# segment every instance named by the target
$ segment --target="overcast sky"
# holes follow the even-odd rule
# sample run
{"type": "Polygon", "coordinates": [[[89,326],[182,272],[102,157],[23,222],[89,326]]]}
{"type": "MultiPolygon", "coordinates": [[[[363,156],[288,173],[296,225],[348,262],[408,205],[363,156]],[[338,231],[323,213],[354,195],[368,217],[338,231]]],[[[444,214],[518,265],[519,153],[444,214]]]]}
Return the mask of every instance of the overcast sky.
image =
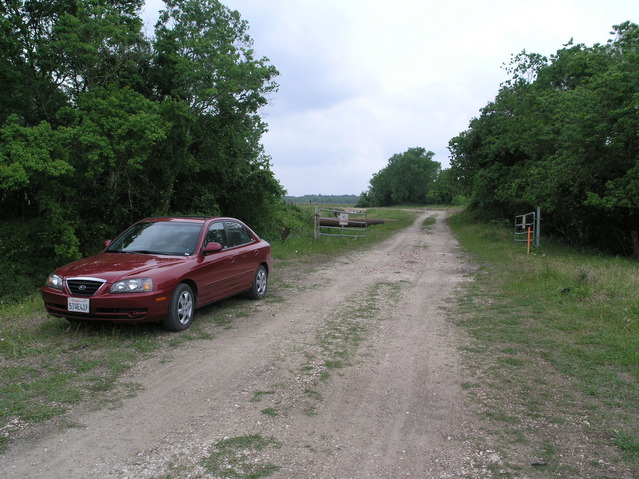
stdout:
{"type": "MultiPolygon", "coordinates": [[[[276,80],[280,87],[262,113],[270,129],[262,139],[266,152],[272,159],[272,170],[289,195],[322,194],[358,194],[367,189],[372,175],[386,166],[389,158],[412,147],[422,147],[435,153],[434,159],[445,168],[449,165],[448,141],[469,127],[469,122],[497,94],[500,84],[507,79],[503,65],[509,63],[511,56],[524,50],[550,56],[570,40],[590,46],[611,39],[612,26],[628,20],[639,23],[639,0],[236,0],[221,0],[230,8],[238,11],[249,24],[257,58],[267,57],[281,74],[276,80]]],[[[143,18],[154,22],[163,0],[148,0],[143,18]]]]}

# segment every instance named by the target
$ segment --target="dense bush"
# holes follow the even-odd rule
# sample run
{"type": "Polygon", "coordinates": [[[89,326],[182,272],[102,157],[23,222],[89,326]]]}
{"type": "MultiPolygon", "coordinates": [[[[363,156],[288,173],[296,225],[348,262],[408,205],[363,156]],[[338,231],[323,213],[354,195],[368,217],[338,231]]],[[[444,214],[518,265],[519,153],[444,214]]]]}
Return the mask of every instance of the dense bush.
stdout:
{"type": "Polygon", "coordinates": [[[509,70],[512,78],[502,86],[495,100],[482,109],[481,115],[470,122],[469,129],[450,141],[452,172],[471,199],[471,207],[485,218],[510,218],[541,207],[544,232],[557,234],[577,247],[589,246],[618,253],[628,253],[631,248],[630,232],[639,229],[639,165],[637,157],[639,139],[639,26],[628,22],[614,27],[615,37],[606,44],[588,47],[570,42],[549,59],[537,54],[523,52],[513,57],[509,70]]]}

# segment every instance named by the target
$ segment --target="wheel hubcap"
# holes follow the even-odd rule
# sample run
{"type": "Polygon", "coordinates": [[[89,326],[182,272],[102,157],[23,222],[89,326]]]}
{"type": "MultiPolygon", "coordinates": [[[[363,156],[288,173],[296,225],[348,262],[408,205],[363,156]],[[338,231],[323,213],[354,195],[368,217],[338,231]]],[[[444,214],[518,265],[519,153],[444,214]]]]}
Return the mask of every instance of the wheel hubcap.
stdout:
{"type": "Polygon", "coordinates": [[[192,314],[193,307],[193,303],[191,295],[185,291],[180,296],[178,301],[177,310],[177,314],[178,320],[181,324],[185,324],[189,322],[192,314]]]}
{"type": "Polygon", "coordinates": [[[267,284],[267,276],[265,271],[264,270],[260,270],[257,275],[256,280],[256,290],[259,296],[260,296],[264,295],[266,290],[267,284]]]}

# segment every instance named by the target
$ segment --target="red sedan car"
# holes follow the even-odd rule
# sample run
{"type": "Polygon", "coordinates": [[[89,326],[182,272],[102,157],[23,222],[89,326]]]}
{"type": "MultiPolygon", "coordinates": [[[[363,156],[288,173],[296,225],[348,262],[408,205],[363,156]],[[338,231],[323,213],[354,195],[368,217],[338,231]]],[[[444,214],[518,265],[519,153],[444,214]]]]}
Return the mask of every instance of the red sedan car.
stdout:
{"type": "Polygon", "coordinates": [[[112,242],[108,241],[106,249],[101,253],[66,265],[56,270],[50,275],[41,291],[48,314],[72,320],[100,320],[126,322],[143,322],[162,321],[167,329],[177,331],[187,329],[192,322],[195,308],[244,292],[254,299],[261,299],[266,293],[268,276],[272,270],[273,262],[269,243],[261,239],[247,226],[237,219],[213,217],[164,217],[144,219],[134,224],[112,242]]]}

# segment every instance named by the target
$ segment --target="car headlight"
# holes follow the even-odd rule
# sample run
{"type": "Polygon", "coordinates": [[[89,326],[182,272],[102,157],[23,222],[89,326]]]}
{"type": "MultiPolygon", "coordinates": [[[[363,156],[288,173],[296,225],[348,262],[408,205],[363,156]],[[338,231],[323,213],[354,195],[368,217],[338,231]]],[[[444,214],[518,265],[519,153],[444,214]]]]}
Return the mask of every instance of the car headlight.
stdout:
{"type": "Polygon", "coordinates": [[[61,290],[63,289],[63,281],[61,277],[55,274],[52,274],[47,277],[46,284],[46,286],[56,289],[61,290]]]}
{"type": "Polygon", "coordinates": [[[149,292],[153,290],[153,282],[151,278],[136,278],[134,279],[130,279],[119,281],[113,284],[110,290],[111,293],[130,293],[149,292]]]}

